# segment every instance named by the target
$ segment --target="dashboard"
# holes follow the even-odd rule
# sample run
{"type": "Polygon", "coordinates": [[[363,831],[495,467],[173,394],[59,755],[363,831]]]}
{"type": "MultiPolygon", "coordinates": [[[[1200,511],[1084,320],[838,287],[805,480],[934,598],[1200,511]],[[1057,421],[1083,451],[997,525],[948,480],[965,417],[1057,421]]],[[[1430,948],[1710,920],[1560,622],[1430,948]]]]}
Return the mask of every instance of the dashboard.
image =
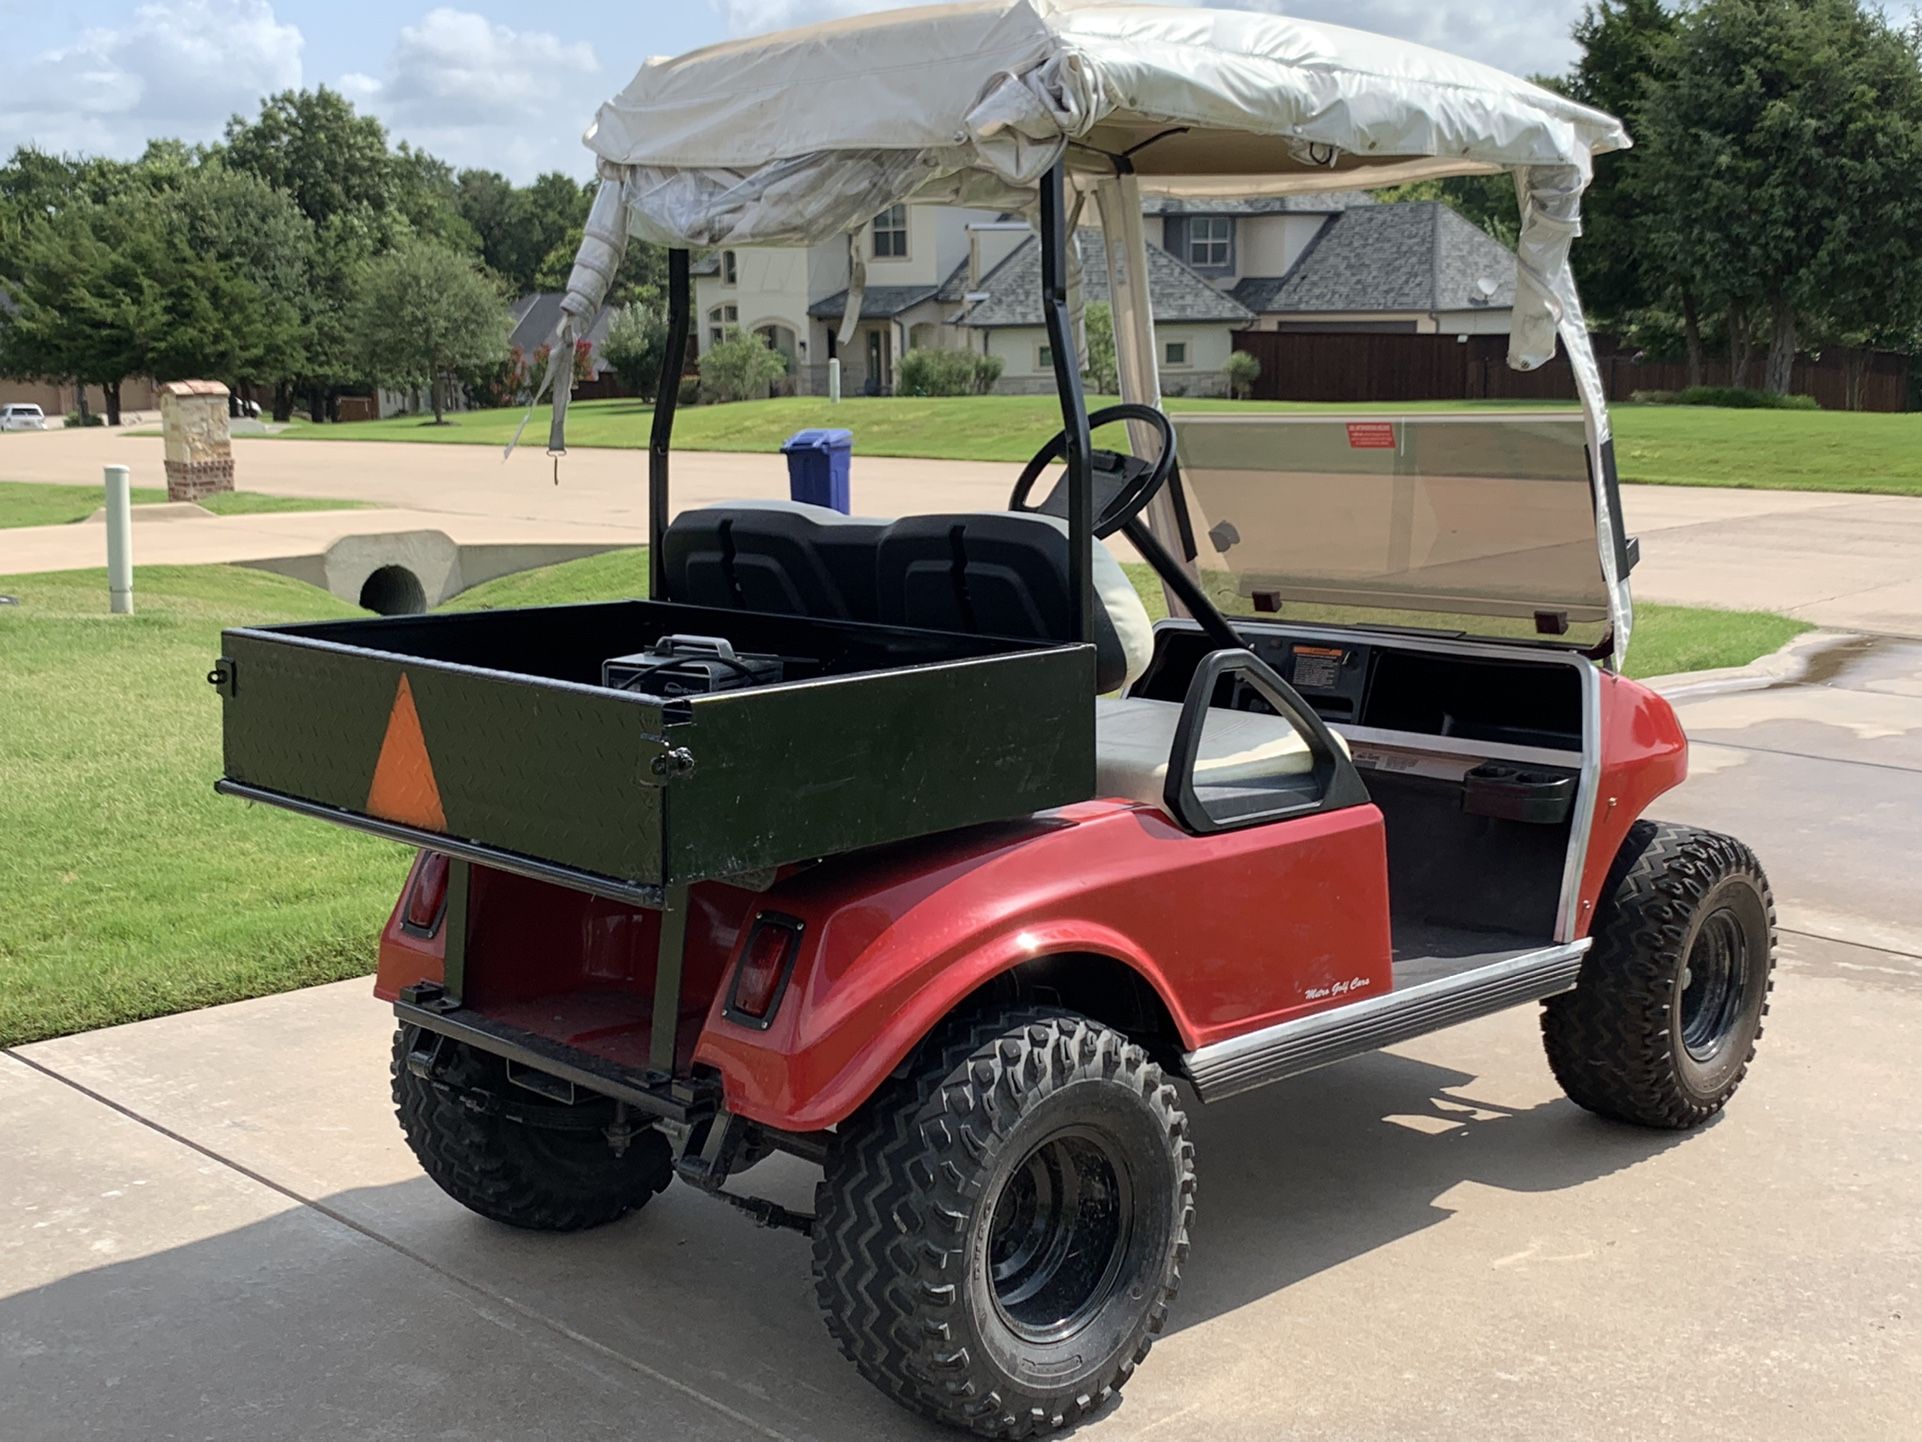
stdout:
{"type": "MultiPolygon", "coordinates": [[[[1581,669],[1557,655],[1503,657],[1431,649],[1435,643],[1411,641],[1404,646],[1377,633],[1362,639],[1335,631],[1241,622],[1236,627],[1250,650],[1299,692],[1323,719],[1359,749],[1372,745],[1540,764],[1578,766],[1582,752],[1584,707],[1581,669]]],[[[1154,659],[1130,694],[1181,701],[1196,667],[1214,645],[1192,622],[1170,621],[1157,628],[1154,659]]],[[[1269,710],[1254,689],[1239,686],[1229,705],[1242,710],[1269,710]]]]}

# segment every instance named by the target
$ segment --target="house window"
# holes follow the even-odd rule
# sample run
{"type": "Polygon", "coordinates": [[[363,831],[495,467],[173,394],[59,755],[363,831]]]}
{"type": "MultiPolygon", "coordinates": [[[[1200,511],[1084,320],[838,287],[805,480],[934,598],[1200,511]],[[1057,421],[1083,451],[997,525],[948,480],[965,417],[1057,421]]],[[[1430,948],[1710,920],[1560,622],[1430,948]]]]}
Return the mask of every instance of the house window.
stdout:
{"type": "Polygon", "coordinates": [[[1046,344],[1039,344],[1036,349],[1036,369],[1041,371],[1052,372],[1054,365],[1052,347],[1046,344]]]}
{"type": "Polygon", "coordinates": [[[1193,267],[1208,269],[1229,269],[1232,263],[1232,218],[1225,216],[1198,216],[1190,218],[1188,229],[1188,260],[1193,267]]]}
{"type": "Polygon", "coordinates": [[[1171,367],[1184,367],[1189,364],[1188,353],[1188,343],[1184,341],[1171,341],[1166,343],[1164,364],[1171,367]]]}
{"type": "Polygon", "coordinates": [[[738,326],[738,308],[733,302],[712,307],[707,316],[709,345],[716,345],[724,341],[730,331],[738,326]]]}
{"type": "Polygon", "coordinates": [[[720,262],[720,275],[722,285],[733,286],[737,284],[737,264],[736,253],[731,250],[726,250],[721,253],[720,262]]]}
{"type": "Polygon", "coordinates": [[[908,227],[906,204],[896,204],[876,216],[872,224],[872,256],[877,259],[895,259],[908,257],[908,227]]]}

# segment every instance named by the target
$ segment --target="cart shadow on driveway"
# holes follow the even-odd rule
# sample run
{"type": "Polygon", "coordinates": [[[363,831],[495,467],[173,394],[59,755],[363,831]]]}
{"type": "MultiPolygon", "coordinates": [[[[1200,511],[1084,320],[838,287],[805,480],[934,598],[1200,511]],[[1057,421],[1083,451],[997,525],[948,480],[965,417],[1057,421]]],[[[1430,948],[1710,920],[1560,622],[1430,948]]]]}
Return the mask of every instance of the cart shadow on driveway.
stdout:
{"type": "MultiPolygon", "coordinates": [[[[61,1418],[87,1436],[130,1439],[179,1433],[232,1439],[438,1435],[457,1420],[492,1436],[506,1417],[538,1417],[547,1435],[629,1436],[638,1408],[661,1423],[645,1435],[687,1437],[805,1436],[839,1439],[947,1436],[900,1413],[840,1360],[814,1312],[805,1243],[762,1230],[686,1188],[675,1188],[634,1219],[591,1234],[549,1237],[503,1230],[461,1211],[424,1178],[340,1190],[304,1208],[268,1193],[272,1216],[0,1298],[0,1339],[11,1359],[9,1393],[30,1410],[0,1430],[18,1436],[62,1435],[61,1418]]],[[[1478,1099],[1474,1074],[1382,1053],[1209,1108],[1191,1107],[1203,1175],[1197,1230],[1173,1324],[1176,1335],[1450,1219],[1446,1196],[1462,1182],[1529,1194],[1579,1186],[1655,1156],[1676,1138],[1601,1124],[1561,1100],[1510,1107],[1478,1099]]],[[[1091,1421],[1125,1437],[1185,1400],[1181,1376],[1148,1367],[1126,1397],[1091,1421]]],[[[806,1206],[815,1172],[778,1157],[742,1178],[739,1188],[806,1206]]]]}
{"type": "Polygon", "coordinates": [[[1592,1116],[1560,1097],[1517,1107],[1477,1096],[1477,1076],[1394,1053],[1376,1053],[1210,1106],[1189,1108],[1201,1177],[1193,1246],[1171,1328],[1178,1332],[1293,1286],[1316,1274],[1450,1220],[1458,1210],[1443,1199],[1463,1183],[1520,1193],[1545,1193],[1582,1186],[1648,1160],[1678,1144],[1685,1134],[1619,1126],[1592,1116]]]}

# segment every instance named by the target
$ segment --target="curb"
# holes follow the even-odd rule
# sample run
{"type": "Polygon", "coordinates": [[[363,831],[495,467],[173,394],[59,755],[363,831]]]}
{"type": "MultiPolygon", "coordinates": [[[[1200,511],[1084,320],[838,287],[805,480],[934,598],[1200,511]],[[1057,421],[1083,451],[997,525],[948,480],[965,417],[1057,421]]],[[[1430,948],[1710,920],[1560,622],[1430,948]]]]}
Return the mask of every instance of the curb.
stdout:
{"type": "Polygon", "coordinates": [[[1777,651],[1741,667],[1675,674],[1643,680],[1644,684],[1672,701],[1702,695],[1762,689],[1800,684],[1816,669],[1816,663],[1833,649],[1867,639],[1860,633],[1835,630],[1816,630],[1798,635],[1777,651]]]}

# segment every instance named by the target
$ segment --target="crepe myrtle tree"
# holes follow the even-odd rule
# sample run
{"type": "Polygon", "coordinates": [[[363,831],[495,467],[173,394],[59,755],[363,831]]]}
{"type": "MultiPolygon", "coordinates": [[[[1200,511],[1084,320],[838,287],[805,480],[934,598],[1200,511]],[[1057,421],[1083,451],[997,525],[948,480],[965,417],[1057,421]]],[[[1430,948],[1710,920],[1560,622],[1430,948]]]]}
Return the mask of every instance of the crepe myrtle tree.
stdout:
{"type": "Polygon", "coordinates": [[[441,424],[456,375],[492,366],[507,353],[510,326],[504,300],[495,282],[469,257],[437,241],[413,239],[370,261],[361,273],[352,331],[359,368],[371,379],[398,388],[427,387],[431,394],[435,424],[441,424]]]}

